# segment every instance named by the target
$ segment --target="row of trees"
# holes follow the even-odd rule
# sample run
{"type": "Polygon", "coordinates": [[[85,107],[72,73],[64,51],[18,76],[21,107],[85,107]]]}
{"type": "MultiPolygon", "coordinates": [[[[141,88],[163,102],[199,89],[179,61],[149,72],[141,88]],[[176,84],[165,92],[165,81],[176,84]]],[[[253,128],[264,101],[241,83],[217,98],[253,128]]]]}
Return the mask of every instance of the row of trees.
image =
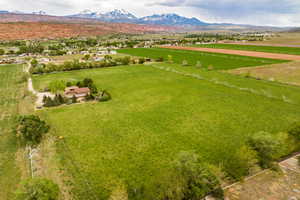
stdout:
{"type": "Polygon", "coordinates": [[[69,61],[66,62],[62,64],[56,64],[52,63],[46,64],[40,64],[35,66],[31,68],[31,73],[34,74],[39,74],[64,71],[78,70],[83,69],[100,68],[117,66],[124,65],[128,65],[134,61],[129,56],[117,58],[114,59],[109,56],[102,61],[96,62],[80,62],[79,60],[69,61]]]}

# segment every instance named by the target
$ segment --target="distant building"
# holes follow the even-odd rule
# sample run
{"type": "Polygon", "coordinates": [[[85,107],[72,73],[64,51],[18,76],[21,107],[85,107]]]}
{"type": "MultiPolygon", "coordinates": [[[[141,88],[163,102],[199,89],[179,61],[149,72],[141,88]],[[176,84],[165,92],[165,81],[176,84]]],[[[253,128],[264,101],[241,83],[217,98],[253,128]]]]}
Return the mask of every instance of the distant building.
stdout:
{"type": "Polygon", "coordinates": [[[71,86],[73,87],[68,87],[66,88],[64,93],[67,98],[73,98],[75,96],[78,102],[79,101],[84,101],[87,96],[90,95],[90,89],[86,87],[87,88],[80,88],[76,86],[71,86]]]}

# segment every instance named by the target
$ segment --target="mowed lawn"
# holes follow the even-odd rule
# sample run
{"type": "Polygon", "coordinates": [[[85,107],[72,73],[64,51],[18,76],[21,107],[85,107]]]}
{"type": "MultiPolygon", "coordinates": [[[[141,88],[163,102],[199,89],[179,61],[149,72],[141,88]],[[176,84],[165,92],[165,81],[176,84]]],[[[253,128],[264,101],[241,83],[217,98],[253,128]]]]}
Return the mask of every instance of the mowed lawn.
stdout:
{"type": "Polygon", "coordinates": [[[207,67],[212,65],[215,70],[225,70],[238,68],[245,67],[250,67],[264,65],[286,62],[288,61],[261,58],[257,58],[244,56],[232,55],[212,53],[184,50],[178,50],[158,48],[138,48],[134,49],[122,49],[118,50],[119,53],[128,54],[133,56],[137,56],[151,58],[156,59],[161,57],[168,61],[168,56],[171,55],[173,59],[173,63],[182,64],[185,59],[189,65],[195,66],[199,60],[203,67],[207,67]]]}
{"type": "Polygon", "coordinates": [[[277,53],[283,54],[300,55],[300,47],[287,47],[271,46],[267,46],[249,45],[231,44],[202,44],[200,45],[194,45],[194,47],[210,48],[227,49],[237,50],[254,51],[260,52],[277,53]]]}
{"type": "MultiPolygon", "coordinates": [[[[195,68],[176,65],[162,64],[158,67],[169,67],[180,71],[203,75],[208,80],[202,80],[167,71],[150,66],[128,66],[67,72],[34,77],[35,88],[40,89],[46,87],[51,80],[81,80],[87,77],[92,78],[98,87],[110,91],[113,100],[103,103],[90,103],[60,107],[40,111],[41,116],[51,125],[52,134],[64,137],[69,150],[61,148],[59,152],[62,159],[71,156],[83,175],[75,179],[75,190],[80,191],[88,181],[93,189],[89,193],[92,200],[93,194],[107,198],[114,188],[124,185],[128,192],[130,199],[155,199],[164,191],[168,181],[171,176],[170,171],[173,161],[181,151],[191,151],[200,155],[204,161],[222,167],[226,173],[239,166],[239,161],[235,156],[240,147],[245,144],[246,137],[259,131],[267,131],[274,133],[287,130],[292,123],[300,120],[300,89],[295,87],[289,87],[251,79],[247,79],[217,72],[201,72],[195,68]],[[258,95],[248,91],[238,89],[215,83],[208,79],[224,81],[242,88],[248,87],[254,90],[264,90],[279,98],[283,95],[289,97],[295,104],[272,98],[267,95],[258,95]]],[[[86,192],[80,198],[86,199],[86,192]]],[[[73,167],[66,164],[67,169],[73,167]]]]}

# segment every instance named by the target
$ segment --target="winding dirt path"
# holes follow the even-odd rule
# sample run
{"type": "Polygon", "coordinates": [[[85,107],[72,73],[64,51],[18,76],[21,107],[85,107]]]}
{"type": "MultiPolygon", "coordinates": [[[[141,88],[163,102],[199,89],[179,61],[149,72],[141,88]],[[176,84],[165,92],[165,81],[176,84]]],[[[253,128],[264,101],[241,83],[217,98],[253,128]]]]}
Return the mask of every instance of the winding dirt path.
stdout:
{"type": "Polygon", "coordinates": [[[300,56],[294,55],[283,54],[273,53],[260,52],[250,51],[236,50],[224,49],[206,48],[194,47],[174,46],[161,46],[161,48],[171,49],[184,50],[188,50],[204,52],[217,53],[229,54],[236,55],[246,56],[255,57],[266,58],[283,60],[300,61],[300,56]]]}

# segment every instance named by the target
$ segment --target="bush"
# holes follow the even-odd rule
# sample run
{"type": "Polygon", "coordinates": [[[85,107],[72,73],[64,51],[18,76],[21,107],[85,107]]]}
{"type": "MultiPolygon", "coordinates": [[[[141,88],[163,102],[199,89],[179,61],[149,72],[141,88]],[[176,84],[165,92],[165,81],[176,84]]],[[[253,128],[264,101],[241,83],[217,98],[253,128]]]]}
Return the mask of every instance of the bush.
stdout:
{"type": "Polygon", "coordinates": [[[175,171],[174,176],[178,176],[176,177],[177,183],[173,185],[176,186],[169,192],[169,196],[165,199],[183,199],[196,200],[204,198],[206,195],[210,194],[218,198],[223,198],[223,192],[220,183],[218,179],[211,171],[207,164],[201,162],[197,154],[192,153],[188,152],[181,152],[178,157],[174,162],[174,169],[175,171]]]}
{"type": "Polygon", "coordinates": [[[18,121],[19,121],[18,127],[17,128],[17,132],[18,136],[22,137],[23,140],[27,143],[31,145],[36,145],[40,143],[44,134],[46,134],[49,130],[50,127],[46,124],[46,122],[41,120],[38,116],[33,115],[29,115],[27,116],[20,116],[18,121]]]}
{"type": "Polygon", "coordinates": [[[144,64],[146,62],[145,58],[139,58],[138,61],[139,64],[144,64]]]}
{"type": "Polygon", "coordinates": [[[251,148],[257,152],[259,159],[259,163],[261,167],[266,168],[272,167],[272,164],[275,158],[277,157],[280,150],[280,143],[276,137],[267,132],[262,132],[255,134],[249,138],[248,143],[251,148]]]}
{"type": "Polygon", "coordinates": [[[16,200],[58,200],[59,196],[59,189],[58,185],[49,180],[41,178],[34,178],[26,181],[22,183],[22,185],[21,189],[16,192],[16,200]]]}
{"type": "Polygon", "coordinates": [[[172,55],[168,55],[168,63],[173,63],[173,56],[172,55]]]}
{"type": "Polygon", "coordinates": [[[155,61],[158,62],[164,62],[164,58],[162,57],[157,58],[155,61]]]}
{"type": "Polygon", "coordinates": [[[245,145],[246,146],[243,146],[239,149],[236,152],[232,157],[231,159],[227,161],[226,166],[226,170],[230,176],[234,178],[236,180],[240,180],[244,177],[250,174],[251,170],[258,162],[257,155],[256,151],[252,150],[252,149],[245,145]]]}
{"type": "Polygon", "coordinates": [[[104,90],[105,91],[102,91],[98,98],[100,102],[103,102],[111,100],[111,96],[109,92],[108,94],[108,92],[104,90]]]}
{"type": "Polygon", "coordinates": [[[202,64],[199,60],[198,62],[197,60],[196,67],[201,69],[202,68],[202,64]]]}
{"type": "Polygon", "coordinates": [[[295,139],[300,140],[300,122],[296,123],[291,127],[289,131],[288,130],[289,135],[293,136],[295,139]]]}
{"type": "Polygon", "coordinates": [[[188,61],[187,60],[183,60],[182,62],[182,66],[188,66],[188,61]]]}
{"type": "Polygon", "coordinates": [[[5,50],[1,49],[0,50],[0,55],[4,55],[5,54],[5,50]]]}
{"type": "Polygon", "coordinates": [[[210,71],[214,70],[214,69],[213,65],[209,65],[207,69],[210,71]]]}

